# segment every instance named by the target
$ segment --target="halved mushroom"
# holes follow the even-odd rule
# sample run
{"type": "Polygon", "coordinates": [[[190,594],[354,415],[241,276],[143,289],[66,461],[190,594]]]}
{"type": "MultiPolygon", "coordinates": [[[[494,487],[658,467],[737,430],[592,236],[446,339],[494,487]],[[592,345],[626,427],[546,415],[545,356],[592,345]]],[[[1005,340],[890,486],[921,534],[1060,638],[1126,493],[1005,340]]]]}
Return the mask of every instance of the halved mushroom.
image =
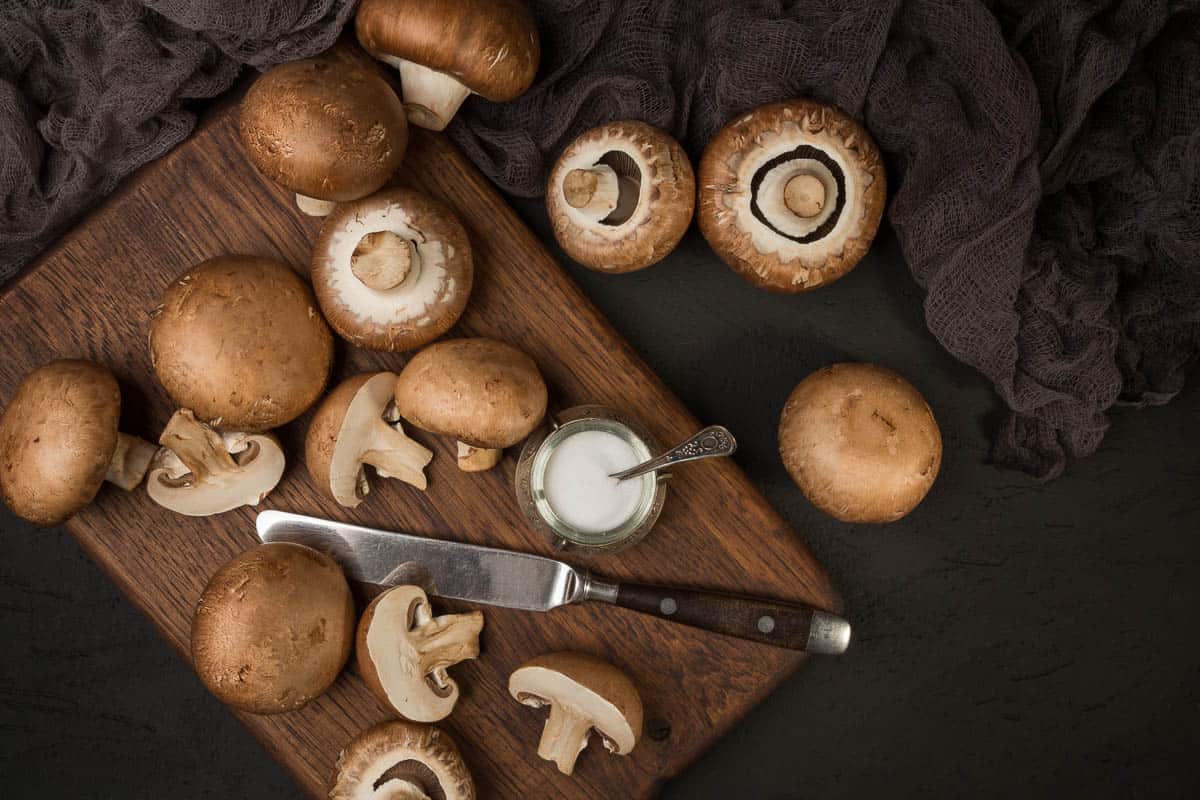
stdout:
{"type": "Polygon", "coordinates": [[[511,674],[508,685],[510,694],[520,703],[534,707],[550,706],[549,715],[539,744],[538,756],[555,763],[560,771],[568,775],[572,774],[578,755],[587,745],[592,731],[596,732],[609,752],[625,756],[634,748],[641,735],[643,711],[641,699],[636,688],[624,673],[608,663],[589,655],[571,652],[557,652],[539,656],[527,662],[511,674]]]}
{"type": "Polygon", "coordinates": [[[458,466],[466,472],[490,469],[500,459],[498,451],[522,441],[540,423],[546,411],[547,389],[535,363],[528,355],[505,343],[483,338],[447,340],[433,344],[416,354],[401,371],[395,385],[395,403],[400,415],[418,427],[435,433],[454,436],[458,443],[458,466]]]}
{"type": "Polygon", "coordinates": [[[0,419],[0,497],[15,514],[38,525],[51,526],[65,521],[91,502],[103,482],[110,481],[128,492],[141,483],[156,448],[147,441],[118,432],[121,398],[117,381],[108,368],[83,360],[59,360],[43,365],[24,377],[0,419]]]}
{"type": "Polygon", "coordinates": [[[405,110],[410,123],[433,130],[443,130],[468,95],[474,92],[496,103],[515,99],[527,89],[536,75],[540,57],[537,30],[525,0],[362,0],[356,13],[355,26],[359,42],[371,55],[399,69],[405,110]]]}
{"type": "Polygon", "coordinates": [[[332,327],[344,338],[357,346],[392,351],[415,349],[445,333],[461,316],[471,291],[473,279],[472,252],[466,232],[454,213],[442,203],[410,189],[389,189],[341,206],[326,219],[314,250],[311,276],[318,302],[332,327]]]}
{"type": "Polygon", "coordinates": [[[546,190],[546,205],[557,241],[572,259],[596,271],[620,273],[641,269],[661,260],[676,247],[691,222],[695,204],[695,181],[692,168],[684,149],[665,132],[640,122],[626,121],[605,124],[582,134],[565,149],[552,170],[546,190]]]}
{"type": "Polygon", "coordinates": [[[306,464],[316,484],[343,506],[356,507],[371,490],[364,465],[371,465],[380,477],[397,479],[423,490],[427,485],[424,468],[432,458],[432,452],[405,435],[393,402],[396,375],[389,372],[357,375],[344,381],[330,394],[315,413],[306,438],[306,464]]]}
{"type": "Polygon", "coordinates": [[[475,800],[475,790],[473,780],[452,738],[437,727],[401,721],[390,721],[373,726],[352,740],[340,754],[337,762],[338,770],[329,800],[475,800]]]}
{"type": "Polygon", "coordinates": [[[296,194],[297,206],[306,214],[318,216],[329,214],[337,203],[355,200],[376,191],[389,180],[402,161],[408,138],[406,116],[399,99],[379,74],[344,62],[324,59],[307,59],[277,65],[259,77],[245,94],[239,112],[239,134],[252,164],[267,177],[296,194]]]}
{"type": "Polygon", "coordinates": [[[443,719],[451,713],[459,697],[458,685],[447,673],[447,668],[464,660],[477,658],[479,654],[479,637],[484,621],[482,611],[434,617],[426,593],[419,586],[397,586],[378,596],[367,608],[359,622],[357,637],[357,660],[367,685],[380,700],[402,717],[419,722],[433,722],[443,719]]]}
{"type": "Polygon", "coordinates": [[[886,199],[886,177],[880,154],[870,135],[857,123],[837,109],[803,99],[764,105],[736,119],[716,134],[700,159],[698,220],[702,232],[716,253],[738,274],[760,287],[782,292],[803,292],[833,282],[851,270],[866,253],[876,233],[886,199]]]}

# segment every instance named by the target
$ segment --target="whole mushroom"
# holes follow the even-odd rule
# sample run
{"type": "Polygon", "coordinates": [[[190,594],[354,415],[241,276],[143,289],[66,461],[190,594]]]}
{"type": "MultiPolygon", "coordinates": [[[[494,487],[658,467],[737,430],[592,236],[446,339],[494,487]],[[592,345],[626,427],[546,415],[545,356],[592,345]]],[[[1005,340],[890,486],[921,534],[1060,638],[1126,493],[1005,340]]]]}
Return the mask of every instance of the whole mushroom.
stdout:
{"type": "Polygon", "coordinates": [[[108,480],[128,492],[141,483],[156,449],[143,439],[118,432],[121,398],[117,380],[106,367],[82,360],[57,360],[42,366],[25,376],[0,419],[0,497],[15,514],[40,526],[58,525],[91,503],[102,483],[108,480]]]}
{"type": "Polygon", "coordinates": [[[474,800],[476,795],[473,780],[452,738],[437,727],[401,721],[391,721],[376,725],[355,737],[338,756],[336,779],[330,793],[330,800],[474,800]]]}

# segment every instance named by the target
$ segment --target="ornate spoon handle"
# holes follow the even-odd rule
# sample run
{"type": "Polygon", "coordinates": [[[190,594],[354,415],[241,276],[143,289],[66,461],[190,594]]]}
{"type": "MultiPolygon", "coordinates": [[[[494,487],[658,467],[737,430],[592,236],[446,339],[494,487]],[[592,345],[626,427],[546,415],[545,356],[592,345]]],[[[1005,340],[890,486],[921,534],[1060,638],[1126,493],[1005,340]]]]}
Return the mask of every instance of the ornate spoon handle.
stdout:
{"type": "Polygon", "coordinates": [[[737,444],[732,434],[724,426],[714,425],[703,429],[679,445],[656,457],[626,470],[609,475],[619,480],[628,479],[678,463],[713,457],[729,456],[736,451],[737,444]]]}

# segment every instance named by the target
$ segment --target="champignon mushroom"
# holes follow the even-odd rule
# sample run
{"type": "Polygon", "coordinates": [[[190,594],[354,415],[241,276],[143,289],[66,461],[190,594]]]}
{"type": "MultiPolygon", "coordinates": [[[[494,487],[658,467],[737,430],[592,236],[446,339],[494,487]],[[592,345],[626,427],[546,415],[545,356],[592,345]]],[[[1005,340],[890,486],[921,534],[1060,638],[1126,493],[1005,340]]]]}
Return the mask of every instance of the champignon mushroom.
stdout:
{"type": "Polygon", "coordinates": [[[501,450],[522,440],[539,424],[546,411],[547,389],[536,365],[530,357],[508,344],[484,338],[448,340],[436,343],[417,353],[399,374],[395,387],[395,403],[400,415],[419,428],[435,433],[454,436],[458,442],[458,466],[465,471],[488,470],[497,463],[501,450]]]}
{"type": "Polygon", "coordinates": [[[224,256],[202,262],[169,285],[150,325],[149,340],[152,363],[158,378],[179,408],[188,408],[218,429],[254,433],[279,427],[303,413],[322,393],[332,362],[332,338],[308,286],[292,269],[278,261],[250,256],[224,256]]]}
{"type": "Polygon", "coordinates": [[[140,483],[156,450],[151,443],[118,431],[121,397],[117,380],[106,367],[82,360],[57,360],[44,365],[25,376],[0,420],[0,497],[15,514],[42,527],[60,524],[92,501],[103,482],[108,481],[129,492],[140,483]]]}
{"type": "Polygon", "coordinates": [[[306,463],[313,480],[343,506],[356,507],[371,490],[364,465],[371,465],[380,477],[397,479],[423,490],[427,485],[424,468],[432,458],[432,452],[405,435],[392,399],[397,376],[389,372],[357,375],[341,383],[325,400],[314,415],[306,440],[306,463]]]}
{"type": "Polygon", "coordinates": [[[479,635],[484,623],[482,611],[434,617],[426,593],[419,586],[397,586],[378,596],[368,607],[359,621],[356,650],[357,661],[367,685],[380,700],[402,717],[418,722],[433,722],[443,719],[451,713],[459,697],[458,684],[447,675],[447,668],[464,660],[477,658],[479,654],[479,635]]]}
{"type": "Polygon", "coordinates": [[[840,363],[818,370],[801,381],[790,395],[783,410],[779,430],[779,448],[786,469],[807,498],[821,511],[846,522],[880,523],[898,520],[917,506],[929,491],[939,471],[942,449],[939,429],[930,407],[917,389],[895,372],[874,364],[840,363]]]}
{"type": "Polygon", "coordinates": [[[452,738],[437,727],[401,721],[388,721],[368,729],[351,741],[339,755],[335,782],[330,792],[330,800],[475,800],[475,790],[473,780],[452,738]]]}
{"type": "Polygon", "coordinates": [[[570,652],[557,652],[535,657],[513,672],[508,683],[509,692],[518,702],[532,707],[550,706],[549,714],[538,748],[539,757],[554,762],[562,773],[571,775],[578,755],[587,746],[592,730],[599,734],[606,749],[618,755],[627,755],[635,746],[641,735],[643,711],[641,700],[636,688],[625,674],[612,665],[586,654],[570,652]]]}
{"type": "Polygon", "coordinates": [[[315,550],[293,543],[268,543],[251,548],[222,566],[208,583],[195,610],[191,632],[191,652],[197,674],[208,689],[223,702],[241,710],[263,715],[298,709],[325,692],[334,681],[350,656],[354,634],[354,602],[344,575],[332,558],[315,550]]]}
{"type": "Polygon", "coordinates": [[[467,96],[473,92],[497,103],[515,99],[527,89],[536,75],[540,54],[536,27],[524,0],[362,0],[356,13],[355,25],[358,41],[371,55],[399,69],[405,110],[411,123],[432,130],[444,129],[467,96]]]}
{"type": "Polygon", "coordinates": [[[866,253],[876,233],[886,198],[885,172],[878,149],[868,133],[852,119],[834,108],[803,99],[764,105],[736,119],[716,134],[705,150],[700,163],[698,220],[702,233],[718,255],[738,274],[760,287],[783,292],[803,292],[833,282],[851,270],[866,253]]]}
{"type": "Polygon", "coordinates": [[[640,122],[625,121],[606,124],[581,134],[562,152],[550,175],[546,192],[546,205],[557,241],[572,259],[599,272],[621,273],[641,269],[659,261],[676,247],[691,222],[695,203],[695,182],[692,167],[682,147],[665,132],[640,122]]]}
{"type": "Polygon", "coordinates": [[[386,81],[373,71],[334,60],[308,59],[277,65],[259,77],[249,89],[239,108],[239,133],[249,159],[262,174],[296,194],[297,205],[306,215],[325,216],[339,203],[362,198],[386,184],[401,163],[409,136],[404,108],[386,81]]]}
{"type": "Polygon", "coordinates": [[[313,253],[312,280],[317,298],[329,323],[343,338],[361,347],[391,351],[415,349],[445,333],[458,319],[466,305],[472,286],[473,272],[471,248],[465,229],[447,206],[414,190],[390,189],[341,206],[326,219],[313,253]]]}

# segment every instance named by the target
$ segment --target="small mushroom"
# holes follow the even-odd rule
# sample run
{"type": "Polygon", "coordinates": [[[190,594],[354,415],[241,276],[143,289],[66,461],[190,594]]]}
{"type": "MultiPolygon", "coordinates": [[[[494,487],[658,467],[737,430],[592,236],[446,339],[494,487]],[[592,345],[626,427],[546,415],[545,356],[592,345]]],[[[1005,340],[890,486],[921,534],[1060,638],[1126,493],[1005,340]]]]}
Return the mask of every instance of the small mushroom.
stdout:
{"type": "Polygon", "coordinates": [[[562,773],[571,775],[578,756],[587,745],[592,731],[596,732],[609,752],[625,756],[635,747],[641,735],[643,711],[641,700],[636,688],[625,674],[612,665],[586,654],[570,652],[557,652],[539,656],[527,662],[511,674],[508,685],[510,694],[520,703],[533,707],[550,706],[549,714],[538,748],[539,757],[554,762],[562,773]]]}
{"type": "Polygon", "coordinates": [[[415,354],[400,373],[395,385],[395,403],[400,415],[417,427],[434,433],[453,436],[458,442],[458,466],[465,471],[488,470],[498,462],[501,450],[522,440],[540,423],[546,411],[547,389],[535,363],[528,355],[505,343],[485,338],[442,340],[415,354]]]}
{"type": "Polygon", "coordinates": [[[779,447],[786,470],[812,504],[829,515],[846,522],[877,523],[896,521],[912,511],[928,493],[939,471],[942,451],[941,434],[931,409],[918,390],[898,374],[877,364],[841,363],[818,370],[799,383],[788,398],[780,420],[779,447]]]}
{"type": "Polygon", "coordinates": [[[338,770],[329,800],[474,800],[476,795],[473,780],[452,738],[437,727],[401,721],[389,721],[373,726],[352,740],[340,754],[337,762],[338,770]]]}
{"type": "Polygon", "coordinates": [[[328,396],[315,413],[306,438],[306,464],[315,483],[343,506],[356,507],[371,490],[364,465],[371,465],[380,477],[397,479],[423,490],[427,485],[424,468],[432,458],[432,452],[406,436],[395,410],[393,399],[396,376],[389,372],[356,375],[344,381],[328,396]]]}
{"type": "Polygon", "coordinates": [[[321,216],[329,214],[337,203],[355,200],[376,191],[390,179],[402,161],[409,136],[404,108],[386,81],[373,71],[335,60],[308,59],[277,65],[259,77],[245,94],[239,110],[239,133],[249,159],[262,174],[296,194],[297,205],[306,215],[321,216]]]}
{"type": "Polygon", "coordinates": [[[57,360],[42,366],[25,376],[0,420],[0,497],[15,514],[40,526],[58,525],[90,503],[105,480],[129,492],[142,481],[156,448],[147,441],[118,432],[121,400],[119,385],[108,368],[82,360],[57,360]]]}
{"type": "Polygon", "coordinates": [[[886,177],[880,154],[871,137],[857,122],[834,108],[803,99],[765,105],[741,116],[719,131],[706,148],[699,166],[699,206],[697,216],[702,233],[718,255],[738,274],[760,287],[783,292],[804,292],[832,282],[849,272],[867,252],[876,233],[886,199],[886,177]]]}
{"type": "Polygon", "coordinates": [[[637,270],[658,262],[676,247],[691,222],[695,203],[695,182],[692,167],[682,147],[665,132],[640,122],[625,121],[606,124],[583,133],[564,150],[552,170],[546,190],[546,205],[557,241],[572,259],[599,272],[621,273],[637,270]]]}
{"type": "Polygon", "coordinates": [[[149,344],[154,371],[178,408],[190,408],[197,417],[219,429],[253,433],[277,428],[300,415],[320,397],[332,364],[332,337],[308,286],[291,268],[274,260],[250,256],[224,256],[202,262],[168,286],[150,327],[149,344]]]}
{"type": "Polygon", "coordinates": [[[402,717],[419,722],[435,722],[448,716],[456,705],[459,695],[458,684],[447,675],[447,668],[464,660],[477,658],[479,654],[479,637],[484,621],[482,611],[434,617],[426,593],[418,586],[397,586],[378,596],[367,608],[358,625],[356,653],[359,666],[367,685],[380,700],[402,717]]]}
{"type": "Polygon", "coordinates": [[[358,41],[371,55],[399,69],[404,105],[410,123],[430,130],[443,130],[467,96],[473,92],[497,103],[515,99],[527,89],[536,75],[540,54],[537,31],[525,0],[362,0],[356,13],[355,25],[358,41]]]}
{"type": "Polygon", "coordinates": [[[472,252],[466,231],[449,207],[412,189],[389,189],[340,207],[326,219],[314,250],[312,276],[315,294],[330,325],[347,341],[366,348],[395,351],[419,348],[446,332],[458,319],[466,305],[473,282],[472,252]]]}

